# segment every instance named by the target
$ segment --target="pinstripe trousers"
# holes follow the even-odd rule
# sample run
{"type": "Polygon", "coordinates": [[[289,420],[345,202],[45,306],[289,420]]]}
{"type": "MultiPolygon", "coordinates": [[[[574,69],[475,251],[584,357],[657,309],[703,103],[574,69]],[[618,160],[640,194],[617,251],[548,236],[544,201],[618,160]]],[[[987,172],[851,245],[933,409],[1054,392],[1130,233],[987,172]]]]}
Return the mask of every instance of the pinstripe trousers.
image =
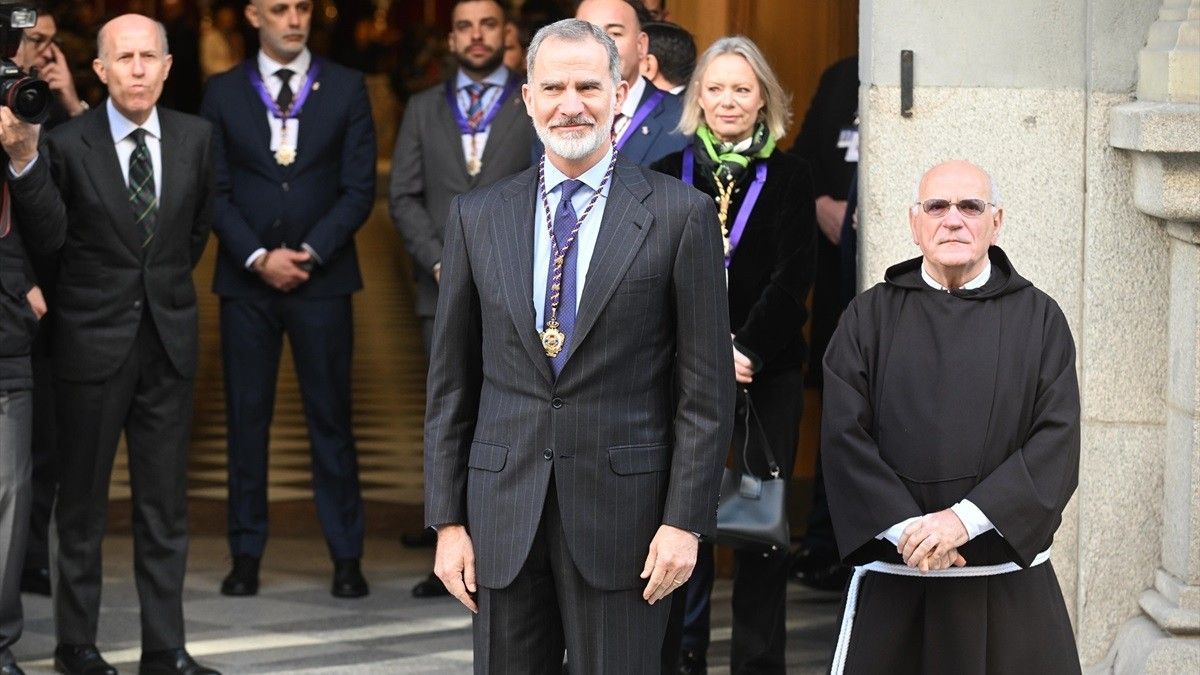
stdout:
{"type": "Polygon", "coordinates": [[[500,590],[479,586],[478,601],[479,611],[474,620],[474,672],[478,675],[533,675],[561,673],[565,648],[570,675],[653,674],[659,673],[661,649],[672,600],[672,595],[652,606],[642,599],[642,587],[604,592],[588,585],[574,564],[565,539],[553,474],[540,522],[529,556],[512,584],[500,590]]]}

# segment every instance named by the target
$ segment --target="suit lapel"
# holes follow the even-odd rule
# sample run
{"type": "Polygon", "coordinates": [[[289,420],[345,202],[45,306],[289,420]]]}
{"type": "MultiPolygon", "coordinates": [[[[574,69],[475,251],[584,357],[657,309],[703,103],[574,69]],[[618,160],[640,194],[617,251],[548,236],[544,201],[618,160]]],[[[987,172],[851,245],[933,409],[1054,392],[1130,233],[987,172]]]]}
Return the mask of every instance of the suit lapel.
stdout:
{"type": "Polygon", "coordinates": [[[501,213],[490,219],[492,240],[499,254],[496,259],[500,261],[500,275],[503,281],[503,294],[519,338],[535,367],[550,384],[554,378],[537,333],[534,329],[536,318],[532,301],[533,230],[535,201],[537,186],[537,167],[525,171],[505,187],[503,194],[505,202],[501,213]]]}
{"type": "Polygon", "coordinates": [[[84,144],[88,146],[86,158],[84,162],[85,169],[99,198],[108,212],[116,234],[136,257],[141,255],[141,239],[128,198],[129,192],[108,124],[107,108],[102,109],[92,116],[90,127],[81,134],[84,144]]]}
{"type": "MultiPolygon", "coordinates": [[[[181,220],[174,216],[180,205],[180,197],[184,192],[184,179],[190,172],[188,157],[193,155],[187,151],[189,140],[185,130],[177,124],[176,118],[159,108],[159,114],[161,131],[160,148],[162,184],[158,189],[158,197],[159,205],[157,221],[158,235],[165,234],[164,229],[181,220]]],[[[155,236],[149,246],[155,247],[162,236],[155,236]]]]}
{"type": "MultiPolygon", "coordinates": [[[[276,161],[271,157],[270,146],[271,133],[267,120],[267,111],[248,75],[244,65],[239,67],[243,84],[242,89],[247,103],[241,109],[247,112],[248,119],[244,122],[253,130],[256,137],[255,147],[260,148],[270,165],[274,166],[276,161]]],[[[250,67],[257,68],[256,61],[250,61],[250,67]]]]}
{"type": "Polygon", "coordinates": [[[577,315],[575,335],[569,339],[568,360],[583,342],[637,254],[653,222],[653,217],[641,202],[652,192],[639,167],[619,160],[609,192],[577,315]]]}
{"type": "MultiPolygon", "coordinates": [[[[324,63],[318,64],[318,58],[314,57],[310,68],[317,67],[321,68],[297,119],[299,131],[296,141],[296,161],[292,164],[281,168],[286,177],[293,176],[300,168],[318,160],[311,148],[321,146],[313,141],[315,135],[335,126],[324,121],[329,107],[325,105],[323,99],[329,96],[329,89],[334,84],[325,81],[324,63]]],[[[276,163],[272,157],[272,163],[276,163]]]]}
{"type": "Polygon", "coordinates": [[[452,162],[459,174],[462,180],[473,185],[473,182],[466,169],[466,161],[463,155],[462,135],[455,120],[455,116],[445,95],[445,83],[443,83],[442,88],[439,92],[435,114],[435,124],[439,133],[444,135],[447,147],[451,149],[451,155],[455,158],[452,162]]]}

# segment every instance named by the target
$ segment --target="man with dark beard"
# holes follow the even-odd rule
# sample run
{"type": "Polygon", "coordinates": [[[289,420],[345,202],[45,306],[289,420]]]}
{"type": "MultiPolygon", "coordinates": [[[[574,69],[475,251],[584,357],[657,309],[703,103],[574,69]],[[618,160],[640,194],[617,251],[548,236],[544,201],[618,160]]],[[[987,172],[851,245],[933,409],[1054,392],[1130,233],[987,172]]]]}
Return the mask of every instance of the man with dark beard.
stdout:
{"type": "MultiPolygon", "coordinates": [[[[498,0],[457,0],[452,9],[449,46],[459,66],[450,80],[412,96],[404,115],[394,153],[390,183],[390,213],[412,260],[415,288],[415,309],[420,320],[427,357],[430,349],[438,294],[444,226],[450,202],[457,195],[529,167],[534,134],[522,105],[520,87],[524,78],[503,66],[505,34],[508,22],[506,5],[498,0]]],[[[437,597],[448,593],[439,579],[432,574],[412,588],[415,597],[437,597]]],[[[403,535],[406,545],[433,544],[431,532],[426,543],[420,535],[403,535]]]]}
{"type": "Polygon", "coordinates": [[[549,673],[561,670],[565,648],[572,673],[658,673],[671,593],[689,578],[696,561],[698,536],[714,531],[718,483],[733,427],[733,362],[719,226],[712,201],[674,178],[638,166],[615,150],[611,122],[626,93],[616,44],[600,27],[572,18],[541,29],[530,44],[524,101],[546,151],[536,167],[453,199],[446,224],[441,283],[428,385],[425,448],[425,523],[438,529],[435,571],[454,596],[477,615],[474,622],[475,672],[549,673]]]}

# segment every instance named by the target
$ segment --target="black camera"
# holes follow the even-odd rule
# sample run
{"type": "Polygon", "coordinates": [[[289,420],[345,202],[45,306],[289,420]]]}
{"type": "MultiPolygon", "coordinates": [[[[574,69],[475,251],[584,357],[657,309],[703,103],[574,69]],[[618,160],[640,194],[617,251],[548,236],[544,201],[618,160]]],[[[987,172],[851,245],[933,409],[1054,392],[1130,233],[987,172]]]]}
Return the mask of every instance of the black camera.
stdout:
{"type": "Polygon", "coordinates": [[[47,83],[24,71],[12,60],[17,54],[25,29],[35,27],[38,12],[33,7],[20,1],[0,0],[0,87],[0,105],[9,107],[19,119],[32,124],[41,124],[50,116],[51,94],[47,83]]]}

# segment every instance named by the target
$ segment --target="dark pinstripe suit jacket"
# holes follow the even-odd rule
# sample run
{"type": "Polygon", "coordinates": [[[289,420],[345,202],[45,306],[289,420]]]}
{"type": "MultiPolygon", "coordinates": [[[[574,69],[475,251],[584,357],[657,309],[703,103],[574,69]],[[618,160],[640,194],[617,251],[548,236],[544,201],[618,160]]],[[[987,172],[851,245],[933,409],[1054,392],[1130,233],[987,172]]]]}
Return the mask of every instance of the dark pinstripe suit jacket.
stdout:
{"type": "Polygon", "coordinates": [[[563,372],[555,380],[535,330],[532,283],[534,209],[538,190],[536,167],[455,199],[446,228],[441,284],[429,378],[425,441],[426,523],[465,523],[474,541],[479,584],[493,589],[510,585],[525,561],[538,526],[552,472],[572,560],[590,585],[605,590],[636,588],[651,538],[661,523],[705,534],[714,528],[718,484],[732,429],[734,379],[721,239],[712,201],[680,181],[618,159],[563,372]]]}

